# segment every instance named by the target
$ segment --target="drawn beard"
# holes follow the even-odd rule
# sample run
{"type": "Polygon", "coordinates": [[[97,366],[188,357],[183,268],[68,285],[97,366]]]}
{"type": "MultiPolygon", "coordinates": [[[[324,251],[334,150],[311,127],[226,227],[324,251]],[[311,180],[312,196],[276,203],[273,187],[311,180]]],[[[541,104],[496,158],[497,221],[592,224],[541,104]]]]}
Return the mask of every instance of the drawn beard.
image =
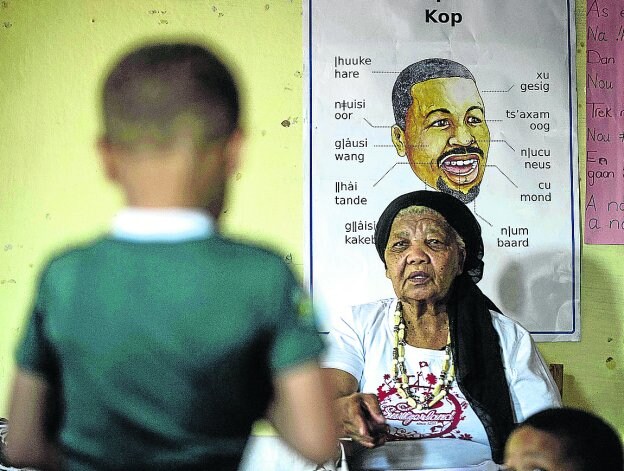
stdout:
{"type": "Polygon", "coordinates": [[[450,188],[442,178],[443,177],[439,177],[436,185],[439,191],[449,194],[454,197],[461,201],[465,204],[472,202],[478,196],[480,189],[480,184],[473,187],[466,193],[450,188]]]}

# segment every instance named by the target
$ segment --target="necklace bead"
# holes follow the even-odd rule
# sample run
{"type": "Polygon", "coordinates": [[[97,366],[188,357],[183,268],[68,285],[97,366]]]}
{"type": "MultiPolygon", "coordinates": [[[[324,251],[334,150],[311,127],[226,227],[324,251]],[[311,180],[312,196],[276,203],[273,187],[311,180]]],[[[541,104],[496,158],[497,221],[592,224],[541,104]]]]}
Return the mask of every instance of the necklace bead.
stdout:
{"type": "Polygon", "coordinates": [[[446,396],[454,380],[455,372],[451,349],[450,329],[447,338],[447,343],[445,347],[445,356],[439,376],[436,384],[431,390],[424,393],[420,392],[412,392],[409,387],[409,381],[405,361],[405,324],[403,316],[402,303],[397,301],[396,309],[394,315],[394,329],[391,371],[398,393],[401,398],[406,399],[409,406],[419,411],[431,408],[446,396]]]}

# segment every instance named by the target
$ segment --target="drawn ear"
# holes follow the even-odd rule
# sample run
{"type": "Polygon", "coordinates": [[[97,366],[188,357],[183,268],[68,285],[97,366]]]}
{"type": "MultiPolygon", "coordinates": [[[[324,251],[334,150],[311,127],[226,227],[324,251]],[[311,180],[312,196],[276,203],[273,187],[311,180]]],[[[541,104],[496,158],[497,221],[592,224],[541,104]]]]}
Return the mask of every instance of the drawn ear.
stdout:
{"type": "Polygon", "coordinates": [[[405,134],[403,130],[396,124],[391,127],[391,135],[392,141],[396,149],[398,155],[402,157],[406,156],[406,149],[405,134]]]}

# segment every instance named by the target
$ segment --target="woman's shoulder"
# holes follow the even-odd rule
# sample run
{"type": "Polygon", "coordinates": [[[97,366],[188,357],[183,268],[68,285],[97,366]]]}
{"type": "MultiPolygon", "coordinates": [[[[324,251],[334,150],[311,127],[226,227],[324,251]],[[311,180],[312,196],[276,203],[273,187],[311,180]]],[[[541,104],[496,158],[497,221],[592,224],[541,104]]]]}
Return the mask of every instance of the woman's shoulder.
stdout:
{"type": "Polygon", "coordinates": [[[381,299],[362,304],[352,306],[351,309],[354,315],[365,316],[369,316],[373,314],[383,314],[387,313],[391,306],[396,300],[392,298],[388,298],[386,299],[381,299]]]}
{"type": "Polygon", "coordinates": [[[393,298],[386,298],[377,300],[362,304],[352,306],[351,309],[354,318],[370,319],[385,318],[389,313],[397,300],[393,298]]]}
{"type": "Polygon", "coordinates": [[[530,333],[518,322],[496,311],[490,310],[493,325],[502,341],[510,341],[514,342],[526,337],[530,337],[530,333]]]}
{"type": "Polygon", "coordinates": [[[392,297],[385,299],[381,299],[362,304],[351,306],[343,316],[343,320],[353,326],[359,326],[367,329],[374,325],[379,323],[386,319],[395,301],[392,297]]]}
{"type": "Polygon", "coordinates": [[[491,311],[493,325],[498,334],[500,344],[504,357],[510,359],[521,357],[539,357],[539,353],[531,335],[529,331],[523,327],[520,323],[500,313],[491,311]]]}

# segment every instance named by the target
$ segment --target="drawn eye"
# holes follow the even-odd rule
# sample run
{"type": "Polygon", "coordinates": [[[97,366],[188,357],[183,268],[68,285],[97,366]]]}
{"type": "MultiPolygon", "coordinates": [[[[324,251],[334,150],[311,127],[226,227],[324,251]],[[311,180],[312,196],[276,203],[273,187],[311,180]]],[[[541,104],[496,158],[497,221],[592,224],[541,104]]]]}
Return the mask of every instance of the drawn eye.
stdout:
{"type": "Polygon", "coordinates": [[[471,116],[467,117],[467,123],[473,125],[481,124],[483,121],[483,120],[475,116],[471,116]]]}
{"type": "Polygon", "coordinates": [[[439,128],[446,127],[450,126],[448,125],[450,124],[448,119],[444,118],[444,119],[437,120],[431,123],[430,127],[439,128]]]}

